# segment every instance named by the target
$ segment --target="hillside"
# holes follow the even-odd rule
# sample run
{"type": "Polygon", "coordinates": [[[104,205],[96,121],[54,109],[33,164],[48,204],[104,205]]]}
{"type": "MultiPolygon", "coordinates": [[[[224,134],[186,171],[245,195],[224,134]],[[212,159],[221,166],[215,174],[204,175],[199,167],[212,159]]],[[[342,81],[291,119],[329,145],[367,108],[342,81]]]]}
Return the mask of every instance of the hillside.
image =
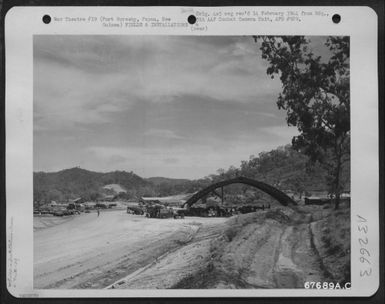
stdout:
{"type": "Polygon", "coordinates": [[[115,194],[124,193],[128,192],[120,185],[118,184],[108,184],[110,185],[106,185],[102,188],[105,189],[115,194]]]}
{"type": "Polygon", "coordinates": [[[157,186],[163,184],[177,185],[184,184],[190,182],[190,180],[186,179],[167,178],[165,177],[152,177],[145,179],[150,182],[157,186]]]}
{"type": "MultiPolygon", "coordinates": [[[[238,176],[242,176],[257,180],[263,181],[281,190],[286,191],[290,190],[300,196],[316,191],[328,191],[330,188],[330,182],[331,178],[324,168],[318,163],[311,163],[308,156],[293,149],[291,145],[277,148],[268,152],[263,152],[256,156],[250,156],[249,160],[241,162],[240,168],[232,167],[226,170],[220,168],[217,175],[210,176],[213,182],[230,179],[238,176]]],[[[343,191],[350,191],[350,162],[346,162],[343,166],[342,174],[340,178],[343,191]]],[[[226,188],[226,193],[234,194],[248,191],[244,185],[232,185],[226,188]]]]}
{"type": "MultiPolygon", "coordinates": [[[[242,176],[257,180],[263,181],[283,191],[290,191],[300,197],[315,191],[327,191],[330,187],[328,174],[318,163],[310,164],[307,156],[295,150],[289,145],[267,152],[263,152],[256,156],[251,156],[249,160],[241,162],[240,167],[231,167],[227,170],[219,169],[217,173],[200,179],[194,180],[159,177],[143,178],[132,172],[116,171],[105,173],[94,172],[79,168],[73,168],[51,173],[39,172],[34,173],[34,201],[44,201],[48,202],[52,200],[60,201],[75,198],[80,196],[87,200],[96,200],[106,194],[114,194],[123,199],[130,199],[141,196],[168,196],[189,193],[193,193],[202,189],[213,183],[242,176]]],[[[228,198],[240,194],[252,201],[263,200],[267,195],[260,191],[256,191],[248,186],[241,184],[234,184],[226,187],[226,194],[228,198]]],[[[343,168],[341,178],[343,191],[350,191],[350,165],[348,161],[343,168]]]]}
{"type": "Polygon", "coordinates": [[[147,188],[151,189],[154,186],[149,182],[140,177],[132,172],[118,171],[105,173],[101,173],[90,171],[76,167],[77,168],[73,168],[51,173],[39,172],[34,172],[34,201],[64,200],[78,197],[80,196],[88,200],[95,200],[104,193],[108,189],[103,189],[104,186],[109,185],[118,185],[126,190],[129,195],[133,195],[138,191],[146,192],[147,188]]]}

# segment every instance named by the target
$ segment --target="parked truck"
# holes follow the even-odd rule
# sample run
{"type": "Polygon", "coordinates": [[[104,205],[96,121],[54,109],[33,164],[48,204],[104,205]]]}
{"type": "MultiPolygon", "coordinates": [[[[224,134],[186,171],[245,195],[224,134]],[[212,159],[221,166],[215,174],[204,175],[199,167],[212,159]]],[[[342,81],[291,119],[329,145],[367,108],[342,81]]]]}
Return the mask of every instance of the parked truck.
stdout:
{"type": "Polygon", "coordinates": [[[148,206],[146,208],[146,217],[151,218],[173,218],[175,219],[180,218],[184,218],[184,209],[180,208],[176,208],[168,207],[162,205],[156,204],[158,205],[154,205],[148,206]]]}

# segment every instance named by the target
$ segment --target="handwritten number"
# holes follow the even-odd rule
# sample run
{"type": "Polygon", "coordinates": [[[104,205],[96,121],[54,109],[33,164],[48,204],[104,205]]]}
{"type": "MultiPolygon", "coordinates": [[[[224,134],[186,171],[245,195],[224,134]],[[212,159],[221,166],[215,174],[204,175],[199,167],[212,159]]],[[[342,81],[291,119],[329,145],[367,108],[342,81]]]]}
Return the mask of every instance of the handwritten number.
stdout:
{"type": "Polygon", "coordinates": [[[365,224],[365,226],[358,226],[358,228],[359,232],[363,232],[362,231],[366,234],[368,232],[368,228],[365,224]]]}
{"type": "Polygon", "coordinates": [[[368,260],[364,257],[361,256],[360,258],[360,262],[363,263],[365,262],[369,264],[370,265],[371,264],[369,260],[368,260]]]}
{"type": "Polygon", "coordinates": [[[361,248],[360,251],[361,254],[363,255],[367,254],[365,255],[371,256],[368,250],[364,248],[361,248]]]}
{"type": "Polygon", "coordinates": [[[359,223],[360,222],[366,222],[366,219],[362,217],[359,215],[357,215],[359,223]]]}
{"type": "MultiPolygon", "coordinates": [[[[366,264],[371,265],[371,263],[369,260],[371,255],[368,249],[366,248],[368,243],[369,242],[368,237],[364,236],[368,233],[368,225],[361,224],[363,223],[367,223],[367,220],[363,217],[357,214],[358,230],[361,234],[362,238],[358,238],[358,241],[361,247],[360,250],[360,255],[359,260],[362,264],[366,264]]],[[[363,277],[367,276],[367,277],[371,276],[372,272],[372,268],[369,268],[364,270],[360,270],[360,276],[363,277]]]]}
{"type": "Polygon", "coordinates": [[[362,271],[361,269],[360,274],[361,277],[366,276],[370,276],[372,274],[372,270],[370,267],[369,272],[367,271],[369,270],[366,270],[362,271]]]}
{"type": "Polygon", "coordinates": [[[367,245],[368,243],[368,239],[366,236],[365,239],[359,238],[359,242],[361,246],[367,245]]]}

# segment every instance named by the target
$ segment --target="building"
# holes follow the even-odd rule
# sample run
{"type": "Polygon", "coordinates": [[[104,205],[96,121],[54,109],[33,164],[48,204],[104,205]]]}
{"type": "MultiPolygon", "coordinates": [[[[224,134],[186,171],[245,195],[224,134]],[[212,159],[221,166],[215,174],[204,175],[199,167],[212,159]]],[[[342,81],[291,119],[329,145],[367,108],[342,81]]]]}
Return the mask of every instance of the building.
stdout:
{"type": "Polygon", "coordinates": [[[51,201],[49,205],[51,207],[56,207],[58,205],[56,201],[51,201]]]}
{"type": "Polygon", "coordinates": [[[84,204],[85,208],[89,208],[90,209],[95,207],[96,203],[94,202],[85,202],[84,204]]]}
{"type": "Polygon", "coordinates": [[[186,202],[189,195],[190,194],[186,194],[182,195],[178,195],[165,197],[141,197],[138,201],[144,204],[160,204],[172,207],[180,207],[186,202]]]}
{"type": "Polygon", "coordinates": [[[68,200],[70,201],[68,202],[71,203],[76,204],[80,204],[84,203],[84,199],[80,197],[77,198],[68,200]]]}
{"type": "Polygon", "coordinates": [[[115,199],[115,195],[105,195],[102,200],[107,202],[111,202],[115,199]]]}

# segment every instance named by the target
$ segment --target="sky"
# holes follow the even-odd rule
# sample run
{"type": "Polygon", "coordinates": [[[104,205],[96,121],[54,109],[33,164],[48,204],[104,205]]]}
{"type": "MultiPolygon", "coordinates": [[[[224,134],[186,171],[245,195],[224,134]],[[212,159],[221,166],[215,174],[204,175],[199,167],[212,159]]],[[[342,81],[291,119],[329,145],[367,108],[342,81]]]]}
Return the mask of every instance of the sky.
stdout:
{"type": "MultiPolygon", "coordinates": [[[[261,52],[252,37],[232,36],[63,36],[39,35],[34,37],[34,171],[52,172],[79,166],[84,169],[101,172],[120,170],[131,171],[143,177],[158,176],[195,179],[216,173],[218,169],[239,166],[242,161],[263,151],[268,151],[291,142],[291,138],[298,133],[295,127],[287,127],[285,111],[277,109],[276,101],[281,88],[279,79],[272,79],[266,74],[267,62],[261,58],[261,52]]],[[[320,45],[320,39],[314,38],[314,46],[320,45]]]]}

